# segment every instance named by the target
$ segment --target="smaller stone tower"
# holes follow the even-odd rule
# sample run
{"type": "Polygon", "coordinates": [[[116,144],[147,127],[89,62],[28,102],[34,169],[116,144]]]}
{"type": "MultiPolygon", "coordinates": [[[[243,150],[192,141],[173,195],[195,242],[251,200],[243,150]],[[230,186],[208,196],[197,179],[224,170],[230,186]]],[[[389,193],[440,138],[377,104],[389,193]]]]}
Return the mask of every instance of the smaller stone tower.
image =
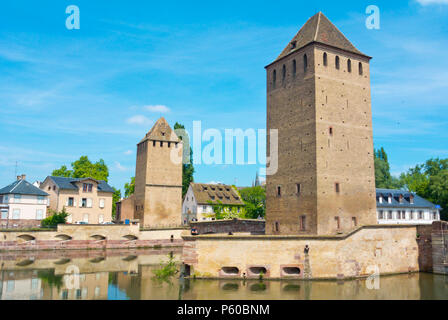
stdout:
{"type": "Polygon", "coordinates": [[[183,147],[182,142],[177,136],[163,117],[161,117],[152,128],[137,145],[137,155],[135,179],[135,200],[134,202],[135,218],[140,220],[140,224],[145,227],[159,227],[181,225],[182,195],[182,153],[183,147]]]}

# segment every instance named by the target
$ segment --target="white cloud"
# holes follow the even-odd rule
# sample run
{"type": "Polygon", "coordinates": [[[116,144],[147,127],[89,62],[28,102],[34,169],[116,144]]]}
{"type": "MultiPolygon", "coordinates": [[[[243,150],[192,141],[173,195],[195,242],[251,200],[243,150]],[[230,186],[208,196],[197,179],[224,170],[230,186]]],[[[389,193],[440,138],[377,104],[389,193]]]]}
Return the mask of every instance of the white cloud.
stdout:
{"type": "Polygon", "coordinates": [[[148,111],[158,113],[166,113],[170,112],[170,110],[167,106],[163,105],[146,105],[148,106],[144,106],[144,110],[145,109],[148,111]]]}
{"type": "Polygon", "coordinates": [[[418,3],[424,6],[434,4],[448,4],[448,0],[416,0],[418,3]]]}
{"type": "Polygon", "coordinates": [[[152,120],[142,115],[136,115],[134,116],[129,118],[125,121],[129,124],[133,124],[144,125],[152,124],[152,120]]]}
{"type": "Polygon", "coordinates": [[[119,163],[119,162],[116,161],[115,164],[115,168],[119,170],[120,171],[126,171],[129,169],[127,168],[119,163]]]}
{"type": "Polygon", "coordinates": [[[131,155],[133,153],[132,150],[128,150],[123,153],[126,155],[131,155]]]}

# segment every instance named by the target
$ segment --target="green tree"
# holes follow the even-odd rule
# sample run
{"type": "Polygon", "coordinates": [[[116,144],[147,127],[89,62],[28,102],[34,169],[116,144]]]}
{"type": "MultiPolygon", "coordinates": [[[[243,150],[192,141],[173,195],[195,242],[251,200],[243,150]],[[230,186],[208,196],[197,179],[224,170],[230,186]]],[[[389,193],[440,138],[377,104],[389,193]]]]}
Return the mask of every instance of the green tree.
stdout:
{"type": "Polygon", "coordinates": [[[213,202],[209,200],[208,203],[212,206],[214,214],[206,215],[208,217],[214,217],[218,220],[226,219],[241,218],[245,218],[246,216],[245,208],[243,206],[229,205],[224,204],[220,201],[215,201],[213,202]]]}
{"type": "MultiPolygon", "coordinates": [[[[194,176],[193,178],[194,173],[193,158],[193,152],[191,147],[187,146],[184,145],[183,155],[184,159],[188,156],[188,149],[186,148],[189,148],[189,156],[190,159],[189,163],[183,163],[182,178],[182,196],[183,198],[188,190],[190,183],[194,181],[194,176]]],[[[185,129],[184,125],[180,124],[181,123],[176,122],[174,126],[174,130],[181,129],[185,129]]],[[[181,139],[182,141],[182,137],[178,137],[181,139]]]]}
{"type": "Polygon", "coordinates": [[[69,214],[66,211],[65,207],[64,206],[61,212],[52,211],[51,209],[51,215],[41,221],[41,226],[44,227],[57,227],[58,224],[64,224],[66,223],[66,219],[69,214]]]}
{"type": "Polygon", "coordinates": [[[134,194],[135,188],[135,177],[131,177],[131,179],[130,183],[125,183],[124,187],[125,193],[125,198],[127,198],[131,195],[134,194]]]}
{"type": "Polygon", "coordinates": [[[390,175],[390,167],[387,155],[383,147],[379,149],[374,151],[374,160],[375,176],[375,180],[376,188],[399,188],[402,186],[399,179],[390,175]]]}
{"type": "Polygon", "coordinates": [[[442,207],[441,216],[442,220],[448,220],[448,159],[433,158],[428,160],[423,164],[416,165],[414,168],[410,168],[407,172],[401,174],[400,179],[401,183],[409,190],[415,192],[420,196],[442,207]]]}
{"type": "Polygon", "coordinates": [[[87,178],[89,177],[97,180],[101,180],[108,181],[109,172],[108,168],[103,159],[101,159],[97,162],[93,163],[89,160],[87,156],[82,156],[71,164],[72,170],[68,170],[67,166],[64,165],[60,168],[53,171],[52,174],[54,176],[68,177],[77,178],[87,178]]]}
{"type": "Polygon", "coordinates": [[[252,187],[246,188],[240,190],[241,197],[245,204],[246,217],[248,218],[255,219],[259,217],[265,217],[266,207],[266,192],[264,187],[260,186],[256,186],[252,187]]]}
{"type": "Polygon", "coordinates": [[[121,199],[121,191],[119,188],[118,190],[113,187],[114,191],[113,195],[112,212],[112,219],[115,219],[116,215],[116,203],[120,201],[121,199]]]}

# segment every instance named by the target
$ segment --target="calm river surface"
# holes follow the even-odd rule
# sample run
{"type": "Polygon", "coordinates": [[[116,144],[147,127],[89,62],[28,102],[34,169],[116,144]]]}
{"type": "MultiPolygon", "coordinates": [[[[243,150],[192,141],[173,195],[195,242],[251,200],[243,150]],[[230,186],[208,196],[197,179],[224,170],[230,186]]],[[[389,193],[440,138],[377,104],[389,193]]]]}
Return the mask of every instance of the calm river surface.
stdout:
{"type": "Polygon", "coordinates": [[[25,300],[36,299],[51,300],[72,299],[89,300],[100,299],[104,300],[131,299],[215,299],[219,300],[234,299],[370,299],[448,299],[448,277],[423,273],[380,277],[379,289],[369,289],[366,280],[334,281],[263,281],[253,280],[249,281],[223,280],[181,280],[176,277],[169,282],[155,280],[153,271],[160,267],[160,262],[168,260],[168,256],[172,251],[175,258],[179,259],[181,249],[159,250],[118,250],[104,251],[92,250],[86,251],[82,250],[0,253],[0,300],[25,300]]]}

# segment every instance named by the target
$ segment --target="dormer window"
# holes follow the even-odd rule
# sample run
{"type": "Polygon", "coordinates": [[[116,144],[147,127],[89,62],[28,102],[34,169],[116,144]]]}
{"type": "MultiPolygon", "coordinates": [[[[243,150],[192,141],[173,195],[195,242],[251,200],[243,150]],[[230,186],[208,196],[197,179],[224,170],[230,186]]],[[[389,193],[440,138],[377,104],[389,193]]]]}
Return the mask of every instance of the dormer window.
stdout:
{"type": "Polygon", "coordinates": [[[410,200],[410,204],[414,204],[414,195],[411,194],[409,200],[410,200]]]}
{"type": "Polygon", "coordinates": [[[297,44],[297,42],[296,41],[292,41],[291,44],[291,50],[295,49],[297,44]]]}
{"type": "Polygon", "coordinates": [[[392,202],[392,196],[390,195],[388,195],[388,203],[391,204],[392,202]]]}
{"type": "Polygon", "coordinates": [[[400,194],[399,197],[399,203],[403,203],[403,195],[400,194]]]}
{"type": "Polygon", "coordinates": [[[379,203],[383,203],[383,198],[381,194],[379,197],[379,203]]]}

